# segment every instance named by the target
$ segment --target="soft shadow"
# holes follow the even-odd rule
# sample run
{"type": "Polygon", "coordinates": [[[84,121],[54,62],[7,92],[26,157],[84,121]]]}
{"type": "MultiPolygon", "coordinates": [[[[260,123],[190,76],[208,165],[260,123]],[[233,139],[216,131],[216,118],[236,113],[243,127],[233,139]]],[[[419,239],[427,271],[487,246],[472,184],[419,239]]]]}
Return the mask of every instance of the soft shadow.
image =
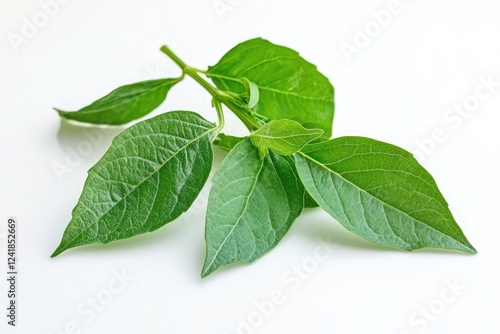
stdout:
{"type": "Polygon", "coordinates": [[[424,249],[420,249],[413,251],[416,252],[426,254],[431,254],[435,255],[440,254],[446,254],[447,256],[451,255],[456,256],[473,256],[478,254],[472,254],[463,252],[456,250],[445,249],[429,248],[422,248],[424,249]]]}
{"type": "Polygon", "coordinates": [[[297,221],[298,225],[296,230],[301,229],[300,234],[306,238],[316,241],[316,240],[320,239],[334,247],[339,247],[351,248],[361,250],[385,252],[390,251],[398,251],[405,252],[405,251],[387,247],[370,242],[354,234],[346,229],[332,218],[325,215],[319,219],[317,217],[316,211],[321,209],[306,209],[303,213],[299,221],[297,221]],[[315,217],[314,221],[310,220],[314,213],[315,217]]]}
{"type": "Polygon", "coordinates": [[[77,145],[81,144],[84,141],[89,142],[94,147],[100,145],[104,142],[108,142],[118,134],[124,130],[127,126],[107,126],[83,123],[64,119],[61,118],[59,128],[57,134],[57,141],[62,148],[73,147],[71,148],[77,149],[77,145]]]}
{"type": "Polygon", "coordinates": [[[67,254],[72,253],[73,256],[86,256],[90,254],[100,254],[101,256],[107,254],[112,255],[116,253],[130,252],[139,249],[149,247],[154,247],[160,244],[169,244],[170,241],[176,239],[190,228],[184,224],[181,217],[157,230],[143,234],[137,235],[126,239],[116,240],[106,244],[91,244],[73,248],[66,251],[59,255],[57,258],[62,258],[67,254]]]}
{"type": "Polygon", "coordinates": [[[397,248],[375,244],[360,237],[346,229],[332,218],[327,216],[316,219],[312,222],[310,218],[316,209],[306,209],[298,223],[297,229],[301,229],[300,234],[311,240],[316,240],[321,239],[335,247],[339,246],[349,248],[371,251],[386,252],[397,252],[405,254],[409,254],[415,252],[426,254],[443,254],[459,256],[466,256],[475,255],[454,250],[434,248],[426,248],[409,251],[397,248]]]}
{"type": "Polygon", "coordinates": [[[216,170],[220,165],[229,152],[226,151],[216,146],[214,146],[214,162],[213,169],[216,170]]]}

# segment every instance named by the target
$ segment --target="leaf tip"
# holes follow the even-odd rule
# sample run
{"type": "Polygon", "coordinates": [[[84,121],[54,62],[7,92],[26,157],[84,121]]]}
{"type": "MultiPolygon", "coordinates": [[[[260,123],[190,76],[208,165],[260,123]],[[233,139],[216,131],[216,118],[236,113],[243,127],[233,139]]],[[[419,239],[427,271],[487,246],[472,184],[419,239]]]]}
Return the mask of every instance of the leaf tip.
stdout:
{"type": "Polygon", "coordinates": [[[76,247],[73,245],[68,245],[70,244],[63,242],[65,241],[61,241],[61,242],[55,250],[50,257],[50,258],[54,258],[58,256],[62,253],[71,248],[76,247]]]}
{"type": "Polygon", "coordinates": [[[461,246],[460,250],[465,253],[473,255],[473,254],[477,254],[478,252],[472,244],[464,237],[464,239],[460,241],[461,246]]]}
{"type": "Polygon", "coordinates": [[[60,115],[62,115],[66,113],[66,112],[58,108],[54,107],[53,106],[53,110],[54,110],[60,115]]]}
{"type": "Polygon", "coordinates": [[[313,129],[315,130],[314,134],[318,136],[317,138],[318,138],[324,135],[325,133],[326,132],[322,129],[313,129]]]}
{"type": "Polygon", "coordinates": [[[211,258],[213,259],[210,261],[210,257],[207,257],[205,260],[201,274],[201,277],[204,278],[210,275],[220,268],[221,267],[220,263],[217,262],[215,258],[211,258]]]}
{"type": "Polygon", "coordinates": [[[474,255],[472,254],[476,254],[479,252],[469,243],[467,246],[467,251],[465,251],[469,254],[474,255]]]}
{"type": "Polygon", "coordinates": [[[205,278],[214,272],[217,269],[213,269],[213,267],[212,266],[206,267],[208,266],[204,266],[201,273],[201,278],[205,278]]]}
{"type": "Polygon", "coordinates": [[[65,249],[60,246],[51,254],[50,258],[54,258],[61,254],[61,253],[65,251],[65,249]]]}

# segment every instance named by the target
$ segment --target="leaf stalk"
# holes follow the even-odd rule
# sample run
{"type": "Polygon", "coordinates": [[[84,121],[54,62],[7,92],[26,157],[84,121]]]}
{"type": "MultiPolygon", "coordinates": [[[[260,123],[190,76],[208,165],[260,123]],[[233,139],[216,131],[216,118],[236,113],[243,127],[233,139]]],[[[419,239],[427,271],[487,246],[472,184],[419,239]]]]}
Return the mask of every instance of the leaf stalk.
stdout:
{"type": "Polygon", "coordinates": [[[235,103],[234,98],[225,92],[220,90],[212,85],[198,74],[198,70],[189,66],[176,55],[170,48],[164,45],[159,49],[179,66],[183,72],[185,74],[189,76],[202,86],[206,91],[212,95],[213,99],[213,104],[216,109],[219,119],[219,123],[223,124],[222,110],[220,103],[225,105],[240,119],[250,132],[257,130],[261,125],[256,122],[249,114],[241,110],[239,106],[235,103]]]}

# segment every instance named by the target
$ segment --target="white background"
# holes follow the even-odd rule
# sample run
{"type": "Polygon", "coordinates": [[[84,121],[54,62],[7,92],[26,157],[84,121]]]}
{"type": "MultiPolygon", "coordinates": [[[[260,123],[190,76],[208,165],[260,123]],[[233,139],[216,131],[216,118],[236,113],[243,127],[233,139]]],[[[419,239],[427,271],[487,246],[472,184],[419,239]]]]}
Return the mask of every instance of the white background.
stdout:
{"type": "MultiPolygon", "coordinates": [[[[6,326],[6,281],[0,273],[0,333],[348,333],[402,334],[407,333],[499,333],[500,291],[498,202],[500,123],[500,86],[493,87],[489,96],[479,100],[474,97],[483,77],[500,82],[500,3],[496,1],[459,1],[403,0],[386,25],[379,29],[373,14],[388,8],[390,1],[335,1],[201,0],[193,1],[73,0],[59,6],[46,23],[39,1],[0,1],[0,149],[0,260],[5,273],[6,252],[5,239],[7,217],[14,216],[19,223],[19,291],[18,328],[6,326]],[[189,213],[156,232],[103,246],[80,247],[50,260],[80,194],[88,170],[107,149],[113,136],[124,128],[103,129],[92,133],[101,140],[89,147],[83,127],[61,123],[52,106],[74,111],[119,86],[145,79],[178,76],[179,68],[157,50],[165,42],[190,65],[201,68],[213,64],[236,43],[259,36],[297,50],[330,78],[335,87],[336,109],[334,135],[363,135],[396,144],[420,155],[423,165],[434,175],[460,226],[479,253],[473,256],[452,252],[424,250],[411,253],[375,246],[349,233],[321,210],[306,211],[277,248],[253,264],[229,267],[201,280],[200,273],[204,258],[204,212],[206,188],[189,213]],[[72,152],[88,148],[71,166],[71,172],[58,176],[53,167],[58,164],[68,165],[72,152]],[[451,107],[480,101],[468,115],[457,118],[451,107]],[[38,29],[23,37],[23,27],[36,16],[38,29]],[[93,314],[88,303],[94,298],[106,304],[93,314]],[[267,300],[278,291],[282,291],[281,303],[270,306],[267,300]],[[130,276],[123,284],[115,282],[116,271],[130,276]],[[342,50],[348,44],[358,49],[349,58],[342,50]],[[367,41],[357,35],[366,28],[373,29],[367,41]],[[10,41],[15,34],[26,39],[16,47],[10,41]],[[305,266],[302,278],[290,271],[296,266],[305,266]],[[438,141],[429,141],[435,131],[442,133],[438,141]],[[226,11],[216,11],[216,5],[226,5],[226,11]],[[268,307],[264,313],[255,303],[268,307]],[[458,289],[449,290],[449,285],[458,284],[458,289]]],[[[215,121],[209,96],[189,79],[172,89],[167,100],[155,113],[176,109],[194,110],[215,121]]],[[[243,135],[245,130],[231,117],[227,132],[243,135]]],[[[218,151],[216,164],[224,155],[218,151]]]]}

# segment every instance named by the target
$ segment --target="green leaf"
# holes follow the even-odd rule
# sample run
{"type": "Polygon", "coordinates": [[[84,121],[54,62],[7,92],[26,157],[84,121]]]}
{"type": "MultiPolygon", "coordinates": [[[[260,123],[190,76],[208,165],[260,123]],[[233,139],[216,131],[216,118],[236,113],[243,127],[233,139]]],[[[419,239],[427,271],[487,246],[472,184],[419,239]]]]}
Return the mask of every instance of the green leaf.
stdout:
{"type": "Polygon", "coordinates": [[[182,80],[182,77],[173,79],[162,79],[140,82],[120,87],[110,93],[104,97],[77,111],[71,112],[64,111],[55,108],[61,117],[82,122],[98,124],[119,125],[124,124],[144,116],[152,111],[160,105],[165,99],[169,90],[177,83],[182,80]]]}
{"type": "Polygon", "coordinates": [[[163,114],[139,123],[125,130],[114,139],[112,145],[102,158],[89,170],[82,194],[72,214],[72,218],[64,233],[61,243],[52,256],[53,257],[70,248],[93,243],[107,243],[111,241],[130,237],[155,230],[177,218],[190,207],[205,183],[211,169],[213,159],[212,140],[217,128],[196,113],[185,111],[176,111],[163,114]]]}
{"type": "Polygon", "coordinates": [[[254,108],[257,104],[259,100],[259,93],[258,86],[254,83],[245,78],[242,78],[241,81],[245,86],[245,87],[247,94],[247,105],[249,109],[250,109],[254,108]]]}
{"type": "Polygon", "coordinates": [[[319,207],[319,204],[312,198],[310,194],[306,191],[304,201],[304,208],[315,208],[319,207]]]}
{"type": "Polygon", "coordinates": [[[460,250],[469,253],[476,253],[475,249],[468,241],[454,219],[432,176],[418,163],[410,153],[396,146],[363,137],[344,137],[321,143],[306,146],[302,152],[295,155],[296,166],[300,177],[307,190],[319,205],[347,229],[370,241],[380,244],[410,250],[428,247],[460,250]]]}
{"type": "Polygon", "coordinates": [[[217,137],[214,141],[214,145],[215,145],[222,149],[227,151],[231,151],[238,143],[245,139],[246,138],[233,136],[222,134],[224,133],[219,133],[217,137]]]}
{"type": "Polygon", "coordinates": [[[271,121],[252,133],[250,137],[254,145],[259,148],[259,155],[263,158],[269,148],[281,155],[291,155],[301,150],[305,145],[314,140],[319,138],[323,135],[324,131],[320,129],[305,129],[300,123],[290,120],[283,119],[271,121]]]}
{"type": "Polygon", "coordinates": [[[209,197],[206,221],[205,237],[207,246],[205,263],[202,273],[203,278],[222,266],[234,263],[250,262],[260,257],[275,247],[284,236],[294,221],[300,214],[303,208],[304,189],[297,177],[291,160],[271,152],[264,160],[259,159],[258,151],[248,138],[235,146],[222,163],[213,178],[213,184],[209,197]]]}
{"type": "Polygon", "coordinates": [[[307,128],[319,128],[324,130],[324,136],[329,138],[331,134],[334,111],[334,90],[328,79],[317,70],[316,66],[306,61],[295,51],[286,47],[280,46],[260,38],[256,38],[242,43],[232,49],[214,66],[210,67],[206,73],[219,89],[240,94],[245,94],[246,90],[240,79],[245,78],[257,85],[260,95],[255,111],[271,120],[284,119],[291,119],[297,121],[307,128]]]}

